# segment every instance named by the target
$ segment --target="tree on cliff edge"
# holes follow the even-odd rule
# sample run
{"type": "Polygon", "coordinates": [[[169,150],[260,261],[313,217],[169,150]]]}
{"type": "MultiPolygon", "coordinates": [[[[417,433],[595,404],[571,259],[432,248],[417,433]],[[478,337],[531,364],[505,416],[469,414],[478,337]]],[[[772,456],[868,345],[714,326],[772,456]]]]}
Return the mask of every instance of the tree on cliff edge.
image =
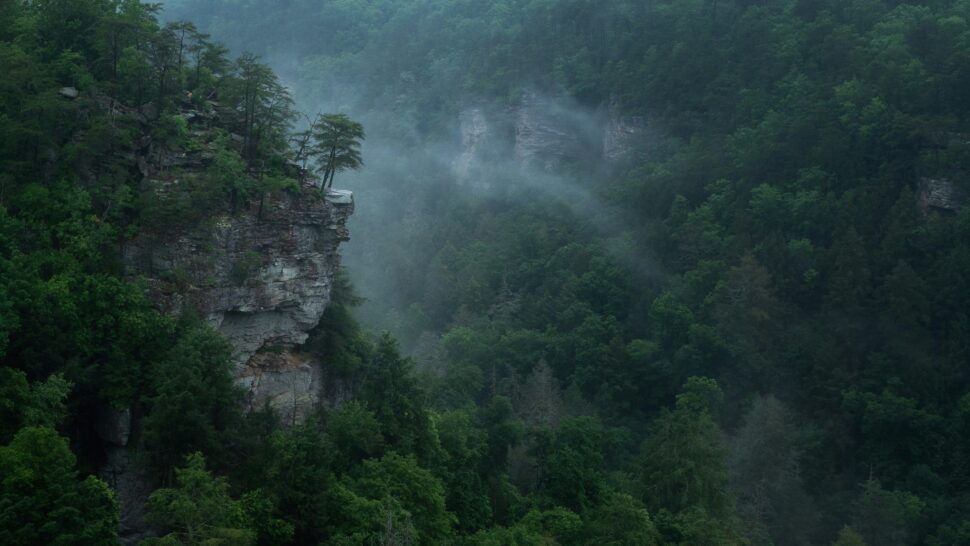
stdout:
{"type": "Polygon", "coordinates": [[[313,152],[319,163],[319,169],[323,171],[323,177],[321,183],[321,189],[331,187],[335,173],[348,169],[355,170],[363,166],[360,150],[361,141],[365,138],[363,126],[343,114],[321,114],[311,127],[312,136],[314,145],[313,152]]]}

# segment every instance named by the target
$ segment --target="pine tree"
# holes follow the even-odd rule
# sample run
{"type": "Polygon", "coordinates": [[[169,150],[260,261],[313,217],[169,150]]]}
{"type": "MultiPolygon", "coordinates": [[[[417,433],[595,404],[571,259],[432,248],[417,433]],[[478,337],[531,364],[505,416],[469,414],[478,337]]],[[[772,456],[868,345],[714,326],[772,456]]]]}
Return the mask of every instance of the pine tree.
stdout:
{"type": "Polygon", "coordinates": [[[323,172],[321,187],[323,189],[331,187],[336,173],[346,170],[357,170],[363,165],[360,150],[361,141],[365,138],[363,126],[343,114],[321,114],[311,128],[314,142],[314,152],[317,156],[319,167],[323,172]]]}

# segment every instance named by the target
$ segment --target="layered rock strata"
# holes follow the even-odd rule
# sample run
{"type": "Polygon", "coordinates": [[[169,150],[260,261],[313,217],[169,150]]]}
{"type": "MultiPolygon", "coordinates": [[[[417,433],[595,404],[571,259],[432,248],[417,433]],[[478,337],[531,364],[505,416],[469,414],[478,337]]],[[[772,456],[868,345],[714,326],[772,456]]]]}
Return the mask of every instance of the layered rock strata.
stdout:
{"type": "Polygon", "coordinates": [[[339,244],[349,238],[346,223],[355,208],[351,192],[331,190],[322,196],[317,189],[306,188],[300,193],[282,193],[265,199],[261,209],[213,217],[206,227],[194,229],[164,242],[145,235],[126,244],[124,256],[130,274],[145,279],[151,296],[164,311],[175,314],[190,307],[232,342],[237,379],[248,390],[250,406],[259,407],[268,402],[287,420],[301,420],[319,400],[320,364],[297,350],[307,340],[308,334],[318,323],[330,301],[334,277],[340,265],[339,244]]]}
{"type": "Polygon", "coordinates": [[[920,210],[925,214],[932,210],[944,212],[959,212],[968,197],[966,192],[951,180],[943,178],[939,179],[923,178],[920,183],[918,190],[918,198],[920,210]]]}

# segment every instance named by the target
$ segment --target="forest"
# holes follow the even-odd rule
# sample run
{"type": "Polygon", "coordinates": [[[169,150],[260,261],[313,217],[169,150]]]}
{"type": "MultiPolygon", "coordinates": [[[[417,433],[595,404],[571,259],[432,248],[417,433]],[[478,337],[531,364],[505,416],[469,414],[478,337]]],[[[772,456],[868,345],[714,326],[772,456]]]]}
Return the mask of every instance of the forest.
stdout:
{"type": "MultiPolygon", "coordinates": [[[[170,0],[159,6],[135,0],[0,0],[0,544],[589,546],[594,545],[944,546],[970,544],[970,31],[970,0],[286,0],[170,0]],[[271,215],[282,199],[326,200],[310,182],[316,165],[323,181],[355,191],[357,205],[328,307],[301,349],[350,392],[332,403],[325,392],[311,414],[294,423],[269,406],[248,407],[234,372],[234,347],[202,317],[159,309],[150,285],[127,274],[126,244],[134,239],[163,245],[173,229],[198,230],[242,214],[271,215]],[[110,455],[100,432],[105,412],[124,410],[131,417],[131,456],[147,483],[143,528],[125,528],[127,508],[103,470],[110,455]],[[159,190],[143,173],[145,150],[205,157],[204,165],[172,171],[159,190]],[[553,159],[523,166],[526,128],[546,137],[579,127],[553,159]],[[582,131],[598,124],[629,133],[617,158],[582,131]],[[335,164],[334,126],[366,141],[335,164]],[[476,168],[461,173],[455,157],[474,148],[476,168]]],[[[170,297],[188,296],[191,285],[176,271],[164,281],[170,297]]],[[[239,284],[252,281],[239,263],[239,284]]]]}

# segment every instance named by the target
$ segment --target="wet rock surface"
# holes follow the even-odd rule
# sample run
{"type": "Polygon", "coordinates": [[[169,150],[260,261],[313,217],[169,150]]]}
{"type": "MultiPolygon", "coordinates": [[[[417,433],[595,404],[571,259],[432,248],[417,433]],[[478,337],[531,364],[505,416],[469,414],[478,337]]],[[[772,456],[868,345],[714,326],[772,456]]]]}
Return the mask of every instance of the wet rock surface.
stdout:
{"type": "Polygon", "coordinates": [[[164,311],[175,314],[190,307],[229,339],[235,351],[236,375],[249,392],[250,404],[255,407],[267,402],[279,411],[306,415],[318,400],[312,371],[290,352],[306,341],[309,331],[316,326],[330,301],[334,277],[340,265],[339,244],[349,239],[346,223],[355,208],[351,192],[332,191],[324,195],[310,186],[302,191],[267,197],[260,211],[250,210],[214,217],[205,226],[163,241],[146,236],[127,242],[123,254],[130,275],[144,279],[151,295],[164,311]]]}
{"type": "Polygon", "coordinates": [[[482,161],[483,151],[491,132],[491,126],[482,109],[477,107],[471,107],[462,110],[459,115],[459,128],[461,147],[461,153],[452,164],[459,182],[465,183],[482,179],[480,172],[483,166],[482,161]]]}
{"type": "Polygon", "coordinates": [[[629,156],[636,148],[637,141],[644,136],[647,130],[647,124],[645,118],[638,116],[623,116],[617,115],[611,117],[604,131],[603,146],[603,155],[605,160],[609,162],[619,161],[629,156]]]}
{"type": "MultiPolygon", "coordinates": [[[[340,266],[339,245],[350,238],[346,225],[355,208],[351,191],[321,190],[297,167],[294,177],[305,181],[301,188],[272,192],[246,203],[220,203],[206,215],[196,214],[190,225],[174,221],[161,221],[121,245],[126,276],[145,284],[148,294],[163,312],[174,314],[190,309],[227,337],[233,348],[236,380],[248,393],[248,407],[272,406],[286,425],[301,421],[319,405],[332,408],[350,396],[349,388],[340,378],[328,376],[325,364],[299,351],[329,304],[334,278],[340,266]]],[[[219,104],[187,105],[177,114],[185,121],[190,134],[203,145],[182,149],[151,137],[151,121],[160,114],[150,105],[132,109],[105,95],[92,98],[94,106],[108,113],[114,124],[141,135],[108,156],[111,165],[141,178],[141,192],[162,202],[179,202],[191,180],[205,176],[215,156],[209,143],[212,132],[222,126],[219,104]]],[[[137,448],[138,423],[129,410],[103,409],[95,426],[105,456],[98,473],[117,493],[121,509],[120,542],[132,545],[157,533],[144,521],[146,500],[157,485],[146,473],[137,448]]],[[[82,167],[82,174],[94,180],[106,164],[104,158],[82,167]]],[[[229,134],[230,146],[239,146],[238,135],[229,134]]]]}
{"type": "Polygon", "coordinates": [[[940,212],[949,212],[954,213],[959,211],[967,199],[967,192],[950,179],[943,178],[939,179],[924,178],[920,181],[918,192],[918,203],[921,211],[926,214],[933,210],[940,212]]]}
{"type": "Polygon", "coordinates": [[[569,159],[581,155],[583,151],[579,128],[575,127],[568,115],[559,108],[551,101],[545,100],[534,94],[528,94],[522,101],[515,114],[515,137],[514,152],[517,159],[524,164],[546,170],[553,169],[569,159]]]}
{"type": "Polygon", "coordinates": [[[106,451],[106,460],[98,474],[117,494],[120,512],[119,525],[119,541],[123,544],[136,544],[142,540],[159,534],[145,521],[147,500],[154,488],[153,482],[147,477],[134,449],[126,446],[109,445],[106,451]]]}

